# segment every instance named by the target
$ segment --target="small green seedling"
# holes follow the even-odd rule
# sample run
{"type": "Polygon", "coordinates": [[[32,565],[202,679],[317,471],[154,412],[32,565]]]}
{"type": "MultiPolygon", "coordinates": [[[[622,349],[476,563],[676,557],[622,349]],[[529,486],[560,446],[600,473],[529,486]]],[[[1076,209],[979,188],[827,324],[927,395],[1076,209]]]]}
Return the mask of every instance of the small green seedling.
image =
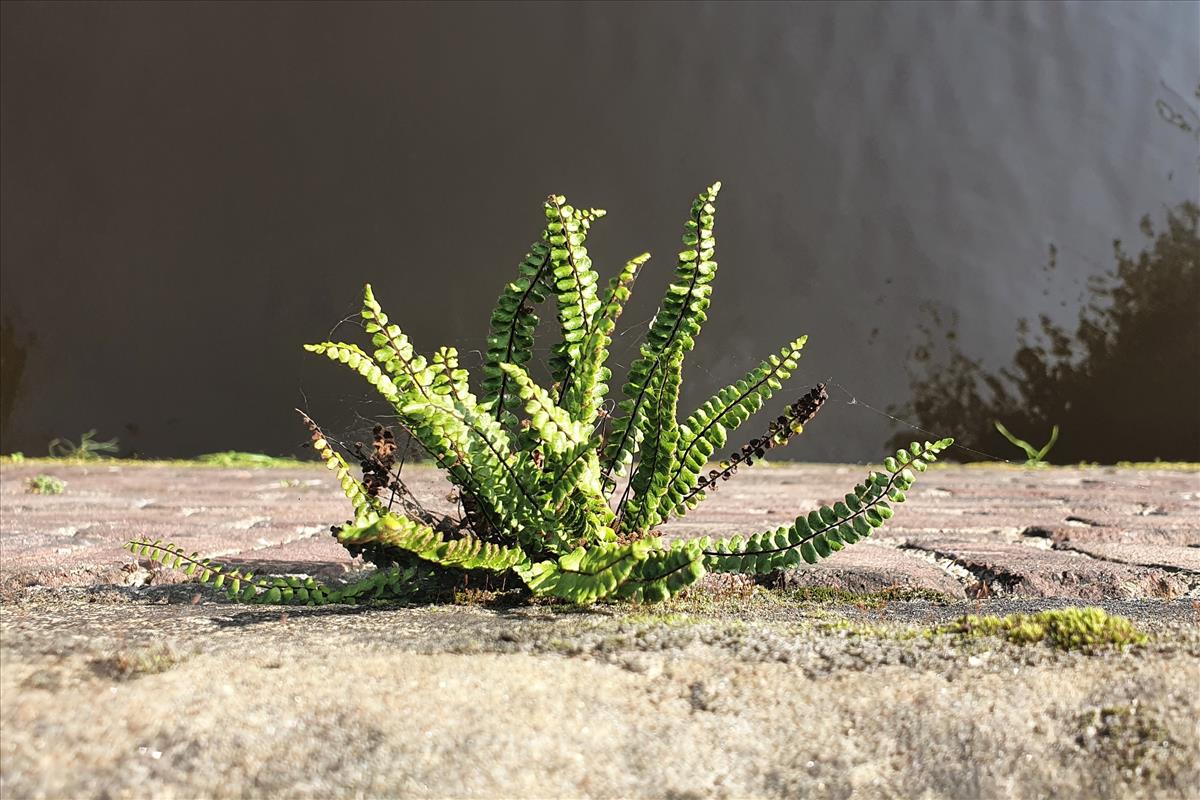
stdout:
{"type": "Polygon", "coordinates": [[[1025,467],[1041,467],[1049,464],[1044,459],[1056,442],[1059,434],[1059,425],[1054,425],[1049,439],[1045,445],[1039,450],[1029,443],[1012,434],[1000,421],[994,421],[995,427],[1010,443],[1024,451],[1027,457],[1025,467]]]}
{"type": "Polygon", "coordinates": [[[27,488],[30,493],[38,494],[55,495],[63,493],[65,487],[65,483],[56,477],[49,475],[38,475],[29,479],[27,483],[27,488]]]}
{"type": "Polygon", "coordinates": [[[82,434],[78,443],[73,442],[68,439],[56,438],[50,442],[48,446],[50,458],[73,459],[90,459],[116,455],[119,450],[119,441],[115,438],[105,441],[98,441],[94,439],[98,430],[92,429],[82,434]]]}

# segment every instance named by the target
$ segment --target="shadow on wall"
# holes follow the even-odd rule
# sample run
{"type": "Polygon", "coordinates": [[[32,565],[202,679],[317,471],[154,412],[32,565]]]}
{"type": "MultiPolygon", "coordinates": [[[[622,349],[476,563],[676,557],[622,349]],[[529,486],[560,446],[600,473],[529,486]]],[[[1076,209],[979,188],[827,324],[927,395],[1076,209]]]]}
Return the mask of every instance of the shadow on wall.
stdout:
{"type": "Polygon", "coordinates": [[[27,365],[29,352],[34,342],[34,336],[22,337],[17,335],[13,321],[6,317],[0,325],[0,440],[7,433],[9,422],[21,388],[21,381],[27,365]]]}
{"type": "MultiPolygon", "coordinates": [[[[931,324],[920,327],[925,339],[912,353],[908,364],[913,397],[908,406],[897,409],[926,429],[950,431],[965,445],[994,454],[1012,454],[1011,444],[996,427],[998,421],[1023,438],[1042,443],[1058,425],[1063,434],[1053,453],[1056,462],[1102,462],[1168,460],[1200,461],[1200,207],[1191,201],[1166,211],[1165,227],[1156,230],[1149,214],[1141,219],[1141,231],[1150,242],[1136,257],[1128,254],[1119,240],[1113,242],[1115,270],[1088,280],[1089,301],[1083,305],[1073,336],[1043,315],[1035,333],[1024,318],[1017,325],[1020,344],[1010,365],[992,373],[958,349],[955,317],[945,323],[935,309],[930,309],[931,324]],[[945,361],[934,361],[939,338],[944,339],[945,361]],[[1150,413],[1132,414],[1129,409],[1150,409],[1150,413]]],[[[1154,106],[1160,118],[1200,144],[1200,110],[1164,84],[1171,100],[1159,98],[1154,106]]],[[[1052,245],[1046,271],[1054,270],[1058,253],[1052,245]]],[[[892,439],[899,447],[912,436],[905,431],[892,439]]],[[[1199,85],[1193,96],[1200,102],[1199,85]]]]}
{"type": "MultiPolygon", "coordinates": [[[[1148,215],[1140,225],[1150,244],[1134,257],[1114,241],[1115,271],[1089,282],[1090,299],[1081,312],[1073,335],[1043,315],[1035,332],[1026,319],[1017,323],[1021,343],[1010,365],[992,373],[958,349],[955,320],[943,321],[935,310],[923,331],[926,341],[911,354],[910,373],[913,395],[910,405],[898,410],[926,429],[951,432],[967,446],[996,454],[1009,454],[1013,449],[993,425],[998,420],[1024,439],[1042,442],[1056,424],[1063,432],[1054,452],[1055,461],[1200,460],[1200,207],[1188,201],[1166,213],[1165,227],[1156,230],[1148,215]],[[946,360],[934,359],[939,331],[945,342],[946,360]],[[1130,407],[1154,410],[1140,417],[1130,415],[1130,407]]],[[[907,442],[912,435],[901,432],[893,441],[907,442]]],[[[1056,255],[1052,247],[1048,269],[1053,269],[1056,255]]]]}

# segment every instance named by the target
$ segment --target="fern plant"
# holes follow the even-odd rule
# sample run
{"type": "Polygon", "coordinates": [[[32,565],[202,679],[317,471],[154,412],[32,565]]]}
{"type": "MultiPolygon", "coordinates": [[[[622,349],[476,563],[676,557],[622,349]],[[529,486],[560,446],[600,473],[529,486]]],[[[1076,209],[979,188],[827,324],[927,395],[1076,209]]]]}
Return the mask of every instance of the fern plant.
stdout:
{"type": "Polygon", "coordinates": [[[116,455],[119,451],[119,440],[115,438],[105,441],[99,441],[95,439],[97,429],[92,429],[82,434],[78,443],[65,438],[55,438],[48,445],[49,457],[59,459],[80,459],[87,460],[116,455]]]}
{"type": "Polygon", "coordinates": [[[371,577],[349,586],[329,586],[293,577],[258,576],[230,570],[163,542],[130,542],[130,550],[181,569],[241,601],[276,603],[360,602],[404,597],[422,575],[484,571],[515,575],[535,594],[583,604],[612,598],[654,603],[681,591],[709,572],[767,573],[804,562],[813,563],[866,537],[890,518],[919,473],[952,443],[950,439],[912,444],[871,472],[840,501],[800,514],[789,526],[727,538],[663,539],[658,526],[683,517],[733,474],[799,434],[828,399],[823,384],[806,393],[726,460],[705,471],[714,454],[727,445],[730,434],[762,408],[795,370],[807,337],[793,339],[742,377],[684,415],[678,410],[682,366],[705,320],[716,270],[714,216],[719,183],[698,195],[685,224],[674,276],[614,405],[607,402],[612,373],[606,364],[615,326],[648,253],[635,256],[602,288],[585,245],[592,226],[605,212],[574,207],[557,194],[545,200],[543,228],[502,293],[492,315],[481,379],[474,387],[451,346],[423,356],[382,308],[369,284],[364,290],[362,318],[373,348],[333,340],[305,346],[307,350],[354,369],[394,408],[395,418],[456,487],[462,513],[456,520],[428,513],[406,489],[395,467],[394,440],[380,428],[372,452],[337,443],[306,417],[316,450],[338,479],[353,509],[353,521],[333,530],[339,542],[379,567],[371,577]],[[551,386],[542,386],[529,374],[540,303],[553,303],[560,334],[549,361],[551,386]],[[364,477],[356,477],[347,458],[359,461],[364,477]]]}

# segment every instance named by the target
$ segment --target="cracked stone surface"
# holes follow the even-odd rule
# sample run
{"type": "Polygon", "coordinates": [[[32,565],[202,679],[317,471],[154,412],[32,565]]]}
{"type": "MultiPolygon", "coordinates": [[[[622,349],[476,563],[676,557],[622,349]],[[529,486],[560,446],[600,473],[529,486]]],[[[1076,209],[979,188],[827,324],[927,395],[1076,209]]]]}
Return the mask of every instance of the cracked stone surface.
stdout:
{"type": "MultiPolygon", "coordinates": [[[[1195,798],[1200,779],[1200,569],[1200,472],[1176,469],[946,467],[925,473],[888,528],[825,561],[777,576],[784,587],[833,587],[865,601],[820,603],[742,586],[750,594],[651,608],[607,606],[580,612],[551,606],[269,609],[214,602],[121,550],[123,540],[149,535],[250,567],[333,577],[361,568],[327,533],[347,506],[323,468],[248,469],[111,464],[88,467],[38,463],[0,466],[0,790],[4,798],[387,797],[1161,797],[1195,798]],[[938,626],[964,614],[1027,612],[1085,602],[1129,617],[1152,636],[1148,645],[1127,651],[1073,652],[937,633],[938,626]],[[68,484],[62,496],[29,495],[24,482],[34,474],[53,474],[68,484]],[[880,602],[869,595],[893,589],[918,590],[918,599],[880,602]]],[[[837,498],[861,478],[864,468],[827,465],[772,466],[746,471],[682,522],[666,526],[665,535],[750,533],[790,522],[796,512],[837,498]]],[[[447,512],[446,486],[432,469],[412,469],[405,478],[427,504],[447,512]]]]}
{"type": "Polygon", "coordinates": [[[1184,573],[1184,578],[1194,581],[1194,574],[1200,573],[1200,548],[1173,545],[1115,542],[1076,542],[1068,541],[1065,547],[1093,557],[1119,563],[1140,565],[1184,573]]]}
{"type": "Polygon", "coordinates": [[[909,547],[927,552],[964,568],[976,578],[976,585],[969,587],[973,596],[1065,597],[1095,600],[1111,597],[1126,599],[1155,598],[1168,599],[1187,595],[1196,581],[1196,575],[1152,566],[1139,566],[1094,558],[1083,552],[1041,549],[999,541],[990,541],[981,535],[974,538],[922,538],[908,543],[909,547]]]}
{"type": "Polygon", "coordinates": [[[919,559],[899,548],[868,541],[847,548],[828,559],[824,564],[808,565],[787,570],[776,580],[777,585],[784,588],[807,588],[832,587],[855,593],[869,593],[886,591],[890,589],[920,589],[934,592],[948,597],[965,598],[969,581],[965,582],[950,571],[934,562],[919,559]]]}

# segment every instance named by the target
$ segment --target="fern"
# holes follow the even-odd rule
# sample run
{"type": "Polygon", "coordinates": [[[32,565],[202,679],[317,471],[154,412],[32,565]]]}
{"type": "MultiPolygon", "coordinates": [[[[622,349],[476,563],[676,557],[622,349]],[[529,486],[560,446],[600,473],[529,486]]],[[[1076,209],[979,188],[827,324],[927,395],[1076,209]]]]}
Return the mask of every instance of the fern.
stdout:
{"type": "Polygon", "coordinates": [[[411,519],[395,515],[388,515],[364,525],[342,529],[337,535],[342,544],[376,544],[389,549],[410,553],[437,565],[471,570],[480,569],[501,572],[527,563],[527,558],[523,550],[517,546],[507,547],[484,541],[468,532],[448,540],[442,533],[411,519]]]}
{"type": "Polygon", "coordinates": [[[626,529],[639,531],[645,530],[663,520],[658,511],[660,503],[669,486],[679,455],[680,426],[677,421],[677,403],[681,380],[682,354],[677,347],[664,358],[663,366],[659,368],[646,392],[647,412],[638,419],[639,437],[643,442],[641,459],[618,508],[618,515],[626,529]]]}
{"type": "Polygon", "coordinates": [[[226,593],[227,600],[240,603],[278,605],[323,605],[327,603],[358,603],[370,601],[384,601],[407,600],[413,593],[412,582],[417,573],[414,567],[395,567],[378,570],[367,578],[347,585],[331,587],[310,577],[286,576],[256,576],[252,572],[229,568],[193,553],[187,554],[179,546],[157,542],[139,541],[126,543],[126,548],[135,555],[148,558],[169,568],[180,570],[201,584],[226,593]]]}
{"type": "Polygon", "coordinates": [[[676,507],[676,513],[680,516],[703,500],[706,491],[715,490],[718,483],[730,479],[743,464],[751,466],[755,459],[763,459],[767,451],[775,447],[784,446],[795,436],[803,432],[803,428],[812,420],[828,398],[825,384],[819,384],[788,407],[786,411],[770,424],[766,433],[746,443],[717,469],[713,469],[683,496],[676,507]]]}
{"type": "Polygon", "coordinates": [[[737,536],[722,540],[699,539],[697,543],[704,553],[707,568],[715,572],[767,573],[806,561],[811,564],[867,537],[894,515],[890,503],[901,504],[915,480],[914,471],[923,471],[953,442],[949,438],[932,443],[913,443],[910,450],[899,450],[895,457],[884,460],[886,472],[872,472],[843,499],[830,506],[823,506],[797,518],[792,525],[746,537],[737,536]]]}
{"type": "Polygon", "coordinates": [[[505,287],[492,314],[486,354],[483,367],[482,402],[485,407],[494,407],[497,420],[501,419],[509,406],[515,404],[515,398],[509,390],[509,379],[501,368],[501,364],[526,365],[531,358],[538,318],[534,307],[545,300],[544,274],[549,264],[549,245],[540,241],[534,244],[519,266],[517,279],[505,287]]]}
{"type": "Polygon", "coordinates": [[[667,495],[670,506],[681,516],[686,510],[684,499],[695,486],[704,466],[715,451],[725,445],[728,433],[758,411],[794,370],[807,337],[803,336],[783,348],[777,356],[773,354],[757,368],[732,385],[725,387],[690,415],[682,427],[681,453],[667,483],[667,495]]]}
{"type": "Polygon", "coordinates": [[[546,242],[550,247],[550,272],[546,279],[556,297],[562,341],[555,345],[550,362],[551,375],[556,384],[556,395],[562,398],[570,386],[575,365],[581,360],[584,345],[590,336],[594,315],[601,305],[595,292],[598,279],[584,245],[592,220],[604,215],[602,210],[580,211],[566,204],[566,197],[551,195],[544,206],[547,219],[546,242]]]}
{"type": "Polygon", "coordinates": [[[617,321],[648,253],[629,260],[602,292],[585,241],[603,211],[579,209],[557,194],[544,201],[544,229],[505,286],[493,311],[477,396],[454,348],[441,347],[425,357],[383,310],[370,285],[364,289],[362,316],[373,349],[331,340],[305,348],[354,370],[381,394],[402,427],[455,485],[463,514],[457,520],[431,514],[405,489],[394,459],[395,439],[380,427],[372,454],[336,443],[305,415],[314,449],[336,477],[351,506],[353,521],[333,529],[339,543],[379,568],[356,584],[329,586],[303,576],[263,576],[228,567],[162,542],[130,542],[131,552],[183,571],[237,601],[255,603],[359,603],[402,600],[413,596],[427,578],[480,571],[515,576],[534,594],[582,604],[605,600],[658,601],[677,593],[710,572],[763,573],[819,560],[865,538],[889,519],[919,473],[951,444],[949,438],[900,450],[837,503],[812,510],[783,528],[719,540],[706,537],[665,542],[654,528],[686,513],[739,470],[789,442],[811,422],[828,397],[823,384],[811,389],[716,467],[705,467],[739,427],[758,412],[794,373],[807,337],[795,339],[681,419],[678,407],[684,361],[705,322],[715,273],[715,205],[720,183],[697,196],[685,227],[673,279],[638,351],[611,416],[603,411],[612,375],[606,363],[617,321]],[[559,334],[549,361],[552,386],[540,386],[530,374],[539,305],[553,299],[559,334]],[[364,478],[352,475],[351,460],[359,460],[364,478]]]}
{"type": "Polygon", "coordinates": [[[611,485],[613,475],[622,475],[636,454],[644,434],[638,422],[646,412],[647,395],[656,371],[664,367],[663,356],[677,347],[681,356],[691,350],[705,320],[711,292],[710,284],[716,272],[714,227],[715,201],[721,186],[718,181],[695,199],[682,239],[685,249],[679,253],[675,281],[671,283],[661,306],[651,323],[638,359],[632,364],[623,392],[626,398],[619,405],[622,414],[615,419],[610,437],[605,446],[605,480],[611,485]]]}

